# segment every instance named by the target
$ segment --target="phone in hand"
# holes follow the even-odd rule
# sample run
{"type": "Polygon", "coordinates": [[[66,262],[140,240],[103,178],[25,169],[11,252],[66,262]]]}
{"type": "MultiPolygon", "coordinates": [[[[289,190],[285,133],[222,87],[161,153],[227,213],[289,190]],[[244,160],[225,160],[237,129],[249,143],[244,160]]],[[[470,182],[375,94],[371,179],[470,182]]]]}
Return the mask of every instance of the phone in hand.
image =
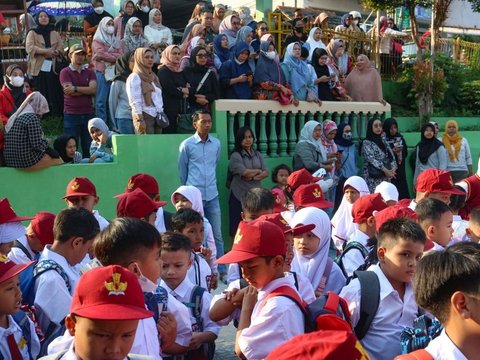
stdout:
{"type": "Polygon", "coordinates": [[[340,149],[337,150],[338,153],[342,154],[344,150],[340,149]]]}

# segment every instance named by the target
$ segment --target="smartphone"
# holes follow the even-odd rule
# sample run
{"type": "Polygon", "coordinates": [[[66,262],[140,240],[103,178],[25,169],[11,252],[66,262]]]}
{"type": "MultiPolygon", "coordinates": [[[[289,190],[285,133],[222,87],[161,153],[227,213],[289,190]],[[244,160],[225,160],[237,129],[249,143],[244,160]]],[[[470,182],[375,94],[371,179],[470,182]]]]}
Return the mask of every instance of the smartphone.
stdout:
{"type": "Polygon", "coordinates": [[[338,153],[342,154],[344,150],[338,149],[337,151],[338,153]]]}

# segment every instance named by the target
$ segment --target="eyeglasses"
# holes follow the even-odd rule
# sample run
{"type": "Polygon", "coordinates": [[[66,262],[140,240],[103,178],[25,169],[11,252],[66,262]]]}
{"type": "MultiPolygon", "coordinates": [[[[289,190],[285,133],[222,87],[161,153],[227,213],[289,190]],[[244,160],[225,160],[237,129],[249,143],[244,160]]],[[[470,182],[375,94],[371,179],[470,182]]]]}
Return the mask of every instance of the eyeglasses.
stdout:
{"type": "Polygon", "coordinates": [[[232,26],[238,26],[241,24],[238,22],[232,22],[232,24],[231,22],[232,26]]]}
{"type": "Polygon", "coordinates": [[[260,27],[260,30],[265,31],[269,29],[266,27],[260,27]]]}
{"type": "Polygon", "coordinates": [[[205,58],[208,56],[205,54],[197,54],[196,57],[201,58],[205,58]]]}

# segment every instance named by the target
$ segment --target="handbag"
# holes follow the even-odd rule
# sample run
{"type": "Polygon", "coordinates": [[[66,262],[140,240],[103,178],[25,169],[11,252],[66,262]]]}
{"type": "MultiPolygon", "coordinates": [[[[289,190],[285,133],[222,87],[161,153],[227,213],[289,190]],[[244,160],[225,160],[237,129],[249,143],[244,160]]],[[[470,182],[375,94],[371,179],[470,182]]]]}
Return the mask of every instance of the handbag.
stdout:
{"type": "Polygon", "coordinates": [[[68,59],[65,55],[61,54],[55,58],[55,60],[53,70],[53,72],[57,75],[59,75],[61,71],[62,70],[67,67],[68,67],[70,63],[68,59]]]}
{"type": "Polygon", "coordinates": [[[188,103],[188,98],[183,98],[182,100],[180,113],[177,116],[177,133],[186,134],[192,134],[196,132],[193,126],[193,115],[190,110],[189,101],[188,103]]]}
{"type": "Polygon", "coordinates": [[[157,113],[156,120],[156,124],[161,128],[165,128],[169,126],[170,124],[170,122],[167,116],[164,112],[159,112],[161,113],[157,113]]]}
{"type": "MultiPolygon", "coordinates": [[[[367,165],[367,171],[370,177],[377,179],[384,178],[385,176],[385,174],[383,170],[376,167],[369,163],[367,165]]],[[[392,167],[390,162],[388,160],[384,160],[383,162],[383,166],[388,170],[391,170],[392,167]]]]}

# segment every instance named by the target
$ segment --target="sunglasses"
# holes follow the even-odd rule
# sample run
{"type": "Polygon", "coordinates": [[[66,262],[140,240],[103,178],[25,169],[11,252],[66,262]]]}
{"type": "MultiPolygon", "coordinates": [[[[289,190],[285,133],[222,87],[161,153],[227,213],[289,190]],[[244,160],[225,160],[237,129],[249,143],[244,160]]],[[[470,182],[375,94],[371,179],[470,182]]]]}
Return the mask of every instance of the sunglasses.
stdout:
{"type": "Polygon", "coordinates": [[[197,54],[196,57],[201,58],[205,58],[208,56],[205,54],[197,54]]]}

